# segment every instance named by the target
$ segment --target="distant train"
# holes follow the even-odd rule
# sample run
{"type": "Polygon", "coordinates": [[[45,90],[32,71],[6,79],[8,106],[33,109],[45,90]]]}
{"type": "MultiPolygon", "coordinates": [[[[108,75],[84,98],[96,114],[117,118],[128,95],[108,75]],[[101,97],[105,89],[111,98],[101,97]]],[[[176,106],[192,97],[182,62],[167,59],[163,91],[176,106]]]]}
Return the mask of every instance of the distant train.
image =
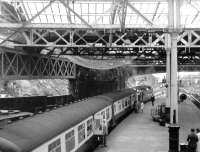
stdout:
{"type": "Polygon", "coordinates": [[[0,130],[0,152],[81,152],[92,151],[98,144],[98,136],[106,127],[106,133],[117,124],[120,120],[134,109],[137,102],[137,87],[134,89],[126,89],[89,98],[80,102],[75,103],[41,114],[36,115],[32,117],[27,118],[8,125],[0,130]]]}
{"type": "Polygon", "coordinates": [[[71,95],[63,95],[61,96],[40,96],[22,97],[18,97],[4,98],[0,98],[0,110],[19,110],[25,112],[30,112],[36,114],[39,112],[44,112],[49,109],[51,109],[55,107],[59,107],[59,106],[72,103],[76,99],[71,95]]]}
{"type": "Polygon", "coordinates": [[[139,85],[141,86],[136,86],[135,89],[136,90],[138,94],[140,99],[139,100],[145,103],[151,100],[154,95],[153,90],[154,89],[150,86],[146,85],[139,85]]]}
{"type": "MultiPolygon", "coordinates": [[[[29,112],[33,113],[44,112],[49,109],[63,105],[72,103],[76,100],[75,99],[72,95],[63,95],[61,96],[38,96],[24,97],[0,98],[0,109],[7,110],[19,110],[25,112],[29,112]]],[[[152,87],[145,85],[141,85],[143,86],[138,86],[134,88],[137,92],[139,100],[146,102],[150,100],[153,95],[153,91],[152,87]]]]}

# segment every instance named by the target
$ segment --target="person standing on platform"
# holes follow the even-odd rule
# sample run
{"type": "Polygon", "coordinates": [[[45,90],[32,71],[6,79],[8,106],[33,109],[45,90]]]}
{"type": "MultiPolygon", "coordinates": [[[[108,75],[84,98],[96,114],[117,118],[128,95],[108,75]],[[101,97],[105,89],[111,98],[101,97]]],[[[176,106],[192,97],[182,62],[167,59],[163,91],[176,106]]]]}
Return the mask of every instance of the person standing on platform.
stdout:
{"type": "Polygon", "coordinates": [[[154,106],[155,98],[153,95],[151,98],[152,106],[154,106]]]}
{"type": "Polygon", "coordinates": [[[189,134],[187,139],[188,143],[188,148],[189,152],[196,152],[197,148],[198,137],[195,133],[195,130],[193,129],[191,129],[191,133],[189,134]]]}
{"type": "Polygon", "coordinates": [[[145,103],[141,102],[140,109],[141,112],[143,112],[144,108],[144,104],[145,103]]]}
{"type": "Polygon", "coordinates": [[[198,137],[197,150],[197,152],[200,152],[200,129],[198,127],[196,130],[196,134],[198,137]]]}
{"type": "Polygon", "coordinates": [[[107,147],[106,137],[108,133],[108,129],[105,121],[104,120],[103,127],[103,146],[106,147],[107,147]]]}

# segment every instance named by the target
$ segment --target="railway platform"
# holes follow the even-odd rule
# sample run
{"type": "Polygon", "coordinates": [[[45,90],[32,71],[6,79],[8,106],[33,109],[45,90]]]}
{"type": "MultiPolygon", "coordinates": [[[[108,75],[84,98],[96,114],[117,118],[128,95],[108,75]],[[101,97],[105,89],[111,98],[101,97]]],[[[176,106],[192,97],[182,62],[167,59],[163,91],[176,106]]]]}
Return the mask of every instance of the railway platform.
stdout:
{"type": "MultiPolygon", "coordinates": [[[[107,147],[103,147],[99,146],[94,152],[151,152],[167,152],[169,148],[169,138],[168,127],[164,127],[159,125],[158,123],[153,121],[150,113],[152,107],[151,103],[146,103],[143,113],[132,113],[117,126],[107,137],[107,147]]],[[[188,99],[179,105],[179,113],[180,131],[180,135],[179,139],[180,143],[185,143],[187,136],[189,133],[191,128],[196,128],[200,127],[200,110],[188,99]]],[[[155,106],[165,101],[165,98],[161,97],[156,99],[155,106]]]]}
{"type": "Polygon", "coordinates": [[[179,136],[180,142],[186,142],[186,140],[187,136],[190,131],[191,128],[197,129],[195,128],[200,128],[200,109],[196,108],[198,107],[196,106],[188,99],[186,101],[180,104],[179,105],[179,118],[180,130],[179,134],[180,132],[180,138],[179,136]]]}

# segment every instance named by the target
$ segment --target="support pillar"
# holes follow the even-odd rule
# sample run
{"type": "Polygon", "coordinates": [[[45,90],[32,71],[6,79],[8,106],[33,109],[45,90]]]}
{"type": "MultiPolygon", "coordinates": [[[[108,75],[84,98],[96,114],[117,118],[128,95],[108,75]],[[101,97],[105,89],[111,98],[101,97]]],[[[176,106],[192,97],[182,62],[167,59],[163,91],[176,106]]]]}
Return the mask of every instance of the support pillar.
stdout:
{"type": "Polygon", "coordinates": [[[169,84],[168,84],[170,91],[169,89],[170,109],[170,117],[169,136],[169,152],[179,152],[179,134],[178,115],[178,95],[177,76],[178,73],[177,68],[177,42],[178,34],[180,26],[180,0],[168,0],[168,16],[169,34],[171,42],[171,47],[170,52],[167,56],[170,64],[169,74],[169,84]]]}
{"type": "Polygon", "coordinates": [[[170,108],[170,117],[169,136],[169,152],[179,152],[179,127],[180,129],[178,122],[178,94],[177,75],[177,40],[178,34],[175,32],[173,32],[169,35],[171,35],[171,50],[169,55],[170,57],[170,69],[169,74],[170,82],[168,88],[169,86],[169,90],[170,108]]]}
{"type": "Polygon", "coordinates": [[[165,118],[166,123],[170,123],[170,101],[171,93],[170,88],[171,90],[170,83],[170,77],[171,73],[170,75],[171,70],[169,69],[171,69],[170,66],[171,60],[170,62],[171,57],[170,59],[171,55],[171,51],[170,48],[166,48],[167,58],[167,60],[166,65],[167,63],[166,70],[166,84],[167,82],[166,91],[166,100],[165,115],[166,115],[165,118]]]}
{"type": "Polygon", "coordinates": [[[180,127],[176,125],[172,126],[172,124],[169,128],[169,152],[179,152],[179,139],[178,141],[179,137],[179,129],[180,127]]]}
{"type": "Polygon", "coordinates": [[[177,70],[177,40],[178,34],[174,32],[170,33],[172,41],[171,43],[171,47],[170,60],[171,64],[170,62],[170,124],[178,124],[178,95],[177,74],[178,73],[177,70]]]}
{"type": "Polygon", "coordinates": [[[179,150],[179,128],[180,128],[178,124],[178,93],[177,74],[177,39],[178,35],[176,31],[170,33],[171,41],[171,49],[169,50],[167,50],[167,72],[168,86],[167,90],[168,94],[167,101],[169,101],[170,106],[165,109],[170,110],[170,117],[169,136],[169,152],[178,152],[179,150]]]}
{"type": "Polygon", "coordinates": [[[169,87],[170,83],[170,66],[171,60],[170,62],[171,50],[171,38],[169,34],[166,34],[165,37],[165,41],[166,57],[166,84],[167,82],[166,91],[166,108],[170,109],[170,95],[171,97],[170,92],[170,85],[169,87]]]}

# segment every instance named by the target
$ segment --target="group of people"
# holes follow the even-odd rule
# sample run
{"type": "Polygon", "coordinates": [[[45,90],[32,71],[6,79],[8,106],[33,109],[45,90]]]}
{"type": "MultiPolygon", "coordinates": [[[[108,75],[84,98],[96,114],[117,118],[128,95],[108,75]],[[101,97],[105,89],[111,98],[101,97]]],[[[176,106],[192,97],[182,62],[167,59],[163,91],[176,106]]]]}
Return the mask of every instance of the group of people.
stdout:
{"type": "Polygon", "coordinates": [[[188,151],[191,152],[200,152],[200,129],[197,128],[195,133],[195,129],[191,129],[191,133],[189,134],[187,138],[188,144],[188,151]]]}

